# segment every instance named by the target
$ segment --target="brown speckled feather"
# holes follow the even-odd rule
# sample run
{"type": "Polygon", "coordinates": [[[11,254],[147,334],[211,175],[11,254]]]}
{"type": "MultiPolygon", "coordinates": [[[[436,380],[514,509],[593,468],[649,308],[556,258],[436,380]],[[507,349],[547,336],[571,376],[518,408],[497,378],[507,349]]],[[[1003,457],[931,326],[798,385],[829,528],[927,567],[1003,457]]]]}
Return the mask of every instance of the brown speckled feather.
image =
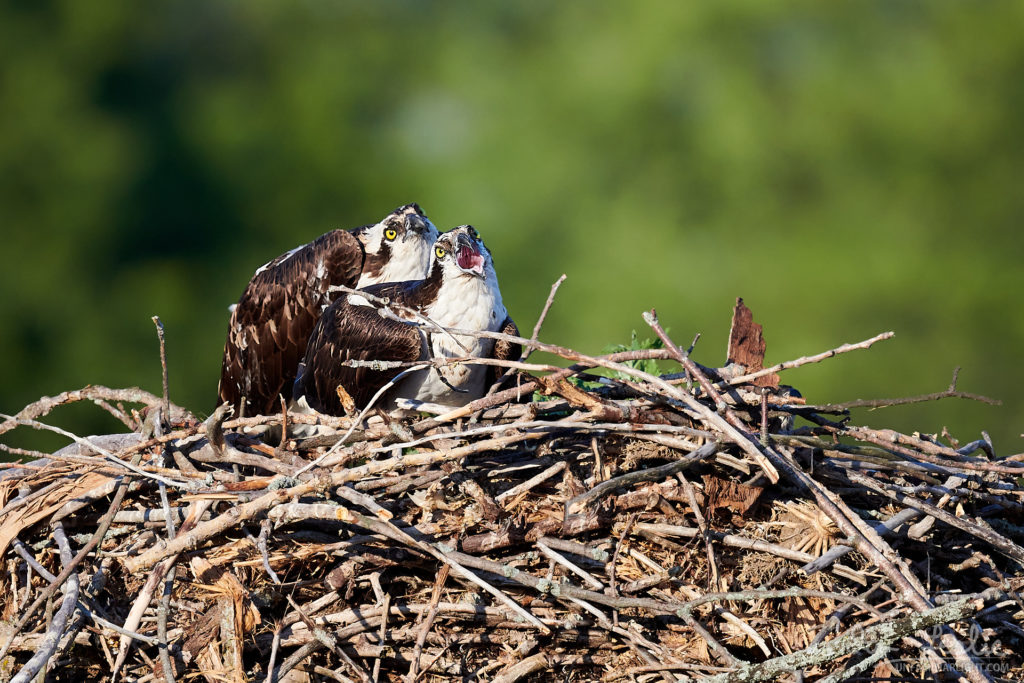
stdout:
{"type": "MultiPolygon", "coordinates": [[[[310,407],[325,414],[344,415],[344,409],[337,393],[337,386],[343,386],[359,408],[364,408],[374,394],[401,372],[401,368],[378,370],[366,367],[352,368],[341,365],[346,360],[416,361],[425,356],[424,336],[416,326],[380,316],[376,307],[350,304],[347,296],[338,299],[324,312],[311,335],[305,358],[296,381],[294,393],[296,398],[304,396],[310,407]]],[[[364,288],[368,293],[407,305],[417,292],[421,294],[425,280],[400,283],[387,283],[364,288]]]]}
{"type": "MultiPolygon", "coordinates": [[[[491,355],[495,360],[518,361],[522,354],[522,346],[518,343],[502,340],[496,340],[491,355]]],[[[506,368],[498,366],[489,366],[485,386],[489,387],[506,372],[506,368]]],[[[512,336],[520,336],[517,326],[510,317],[506,317],[500,332],[512,336]]]]}
{"type": "Polygon", "coordinates": [[[364,249],[350,231],[334,230],[295,250],[278,257],[259,270],[251,280],[231,315],[218,392],[218,401],[233,404],[237,414],[251,415],[272,413],[280,410],[280,395],[290,399],[297,366],[306,349],[308,338],[323,308],[339,295],[328,291],[334,285],[355,286],[360,276],[364,259],[364,249]]]}

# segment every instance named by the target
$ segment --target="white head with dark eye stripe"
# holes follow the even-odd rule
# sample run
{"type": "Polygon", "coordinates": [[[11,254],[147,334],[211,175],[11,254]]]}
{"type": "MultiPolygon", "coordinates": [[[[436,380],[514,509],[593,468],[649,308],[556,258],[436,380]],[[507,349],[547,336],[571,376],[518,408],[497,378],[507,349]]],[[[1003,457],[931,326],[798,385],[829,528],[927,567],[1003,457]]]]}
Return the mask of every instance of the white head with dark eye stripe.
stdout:
{"type": "Polygon", "coordinates": [[[408,204],[393,211],[378,223],[358,229],[355,234],[362,244],[365,252],[363,271],[357,286],[361,288],[372,284],[419,279],[425,276],[431,263],[432,246],[439,235],[437,229],[416,204],[408,204]]]}
{"type": "Polygon", "coordinates": [[[441,268],[444,279],[471,277],[472,278],[485,278],[494,276],[493,259],[476,230],[470,225],[464,225],[455,228],[441,235],[434,244],[433,257],[436,264],[441,268]]]}

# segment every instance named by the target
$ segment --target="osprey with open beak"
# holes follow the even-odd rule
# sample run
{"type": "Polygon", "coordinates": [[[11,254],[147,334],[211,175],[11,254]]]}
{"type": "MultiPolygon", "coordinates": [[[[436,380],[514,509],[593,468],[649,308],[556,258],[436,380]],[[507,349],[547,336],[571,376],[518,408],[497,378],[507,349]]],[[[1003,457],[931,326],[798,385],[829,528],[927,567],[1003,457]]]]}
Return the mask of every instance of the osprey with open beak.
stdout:
{"type": "MultiPolygon", "coordinates": [[[[443,332],[428,324],[419,324],[422,315],[444,328],[498,332],[518,336],[518,330],[503,305],[492,256],[473,227],[465,224],[441,235],[435,244],[429,274],[422,280],[377,285],[366,288],[366,293],[390,302],[383,308],[358,292],[337,299],[324,313],[310,337],[308,348],[298,373],[293,394],[298,404],[326,414],[345,415],[338,386],[362,409],[380,389],[397,377],[404,367],[344,366],[345,361],[397,361],[406,363],[443,357],[472,357],[518,360],[521,350],[519,344],[443,332]]],[[[401,398],[455,407],[480,397],[502,372],[503,368],[466,362],[416,370],[400,378],[376,405],[389,409],[401,398]]]]}
{"type": "Polygon", "coordinates": [[[232,311],[223,356],[222,373],[218,388],[218,403],[231,403],[238,415],[268,414],[280,411],[280,397],[290,400],[297,367],[306,349],[310,334],[325,307],[341,294],[330,289],[335,286],[362,287],[378,283],[423,278],[427,273],[438,231],[416,204],[409,204],[393,211],[378,223],[349,230],[335,230],[278,257],[258,269],[232,311]]]}

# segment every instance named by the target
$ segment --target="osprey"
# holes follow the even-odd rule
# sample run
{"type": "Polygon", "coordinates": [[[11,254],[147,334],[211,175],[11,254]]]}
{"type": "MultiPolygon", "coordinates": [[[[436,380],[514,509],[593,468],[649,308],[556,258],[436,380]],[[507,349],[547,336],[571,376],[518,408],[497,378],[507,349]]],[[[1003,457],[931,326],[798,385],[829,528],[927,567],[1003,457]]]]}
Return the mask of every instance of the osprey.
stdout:
{"type": "MultiPolygon", "coordinates": [[[[393,303],[391,318],[358,292],[338,299],[327,308],[311,335],[305,357],[299,368],[293,394],[299,406],[334,415],[344,415],[344,407],[337,387],[342,387],[359,408],[365,407],[375,393],[398,375],[404,368],[345,367],[343,363],[348,360],[412,362],[437,357],[476,357],[518,360],[521,345],[504,341],[443,333],[429,326],[418,326],[410,308],[445,328],[500,332],[518,336],[518,330],[503,305],[491,255],[473,227],[465,224],[441,235],[434,246],[433,259],[426,279],[368,286],[364,291],[393,303]]],[[[501,367],[462,363],[454,365],[415,370],[398,381],[377,405],[392,407],[396,398],[405,398],[457,407],[481,396],[502,371],[501,367]]]]}
{"type": "Polygon", "coordinates": [[[222,373],[218,388],[218,402],[231,404],[238,415],[268,414],[280,409],[279,397],[290,398],[298,364],[305,352],[310,333],[325,307],[340,295],[332,286],[362,287],[377,283],[423,278],[431,262],[432,247],[439,232],[416,204],[408,204],[393,211],[378,223],[349,230],[334,230],[263,265],[255,273],[232,312],[223,356],[222,373]]]}

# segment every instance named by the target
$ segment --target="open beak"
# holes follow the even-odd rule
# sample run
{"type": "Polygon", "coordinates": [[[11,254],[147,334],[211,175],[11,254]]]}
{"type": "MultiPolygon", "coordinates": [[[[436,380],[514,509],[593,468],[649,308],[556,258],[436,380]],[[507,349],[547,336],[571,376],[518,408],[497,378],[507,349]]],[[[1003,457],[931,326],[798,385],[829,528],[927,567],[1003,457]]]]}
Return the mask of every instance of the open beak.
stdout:
{"type": "Polygon", "coordinates": [[[479,248],[478,243],[466,234],[463,233],[458,235],[457,241],[456,258],[456,262],[459,268],[465,272],[480,277],[484,277],[484,267],[485,259],[479,248]]]}

